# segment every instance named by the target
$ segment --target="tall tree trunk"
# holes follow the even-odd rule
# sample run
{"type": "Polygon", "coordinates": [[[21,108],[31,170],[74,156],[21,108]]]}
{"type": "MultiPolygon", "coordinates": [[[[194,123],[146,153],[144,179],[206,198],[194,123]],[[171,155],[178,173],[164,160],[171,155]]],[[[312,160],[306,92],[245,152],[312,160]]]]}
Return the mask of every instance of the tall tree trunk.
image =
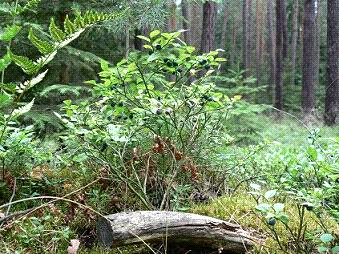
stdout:
{"type": "Polygon", "coordinates": [[[181,8],[183,20],[183,29],[186,30],[183,34],[184,36],[184,41],[189,44],[191,44],[190,38],[189,35],[189,7],[187,1],[188,0],[182,0],[181,3],[181,8]]]}
{"type": "Polygon", "coordinates": [[[201,19],[202,21],[202,15],[203,17],[202,10],[203,10],[202,5],[200,1],[191,1],[190,6],[189,14],[190,16],[189,20],[190,28],[189,35],[191,43],[195,48],[199,49],[201,45],[202,24],[201,19]]]}
{"type": "Polygon", "coordinates": [[[315,105],[315,92],[316,78],[319,76],[316,74],[319,70],[316,64],[317,57],[316,56],[317,51],[316,48],[316,18],[317,10],[315,7],[316,0],[305,0],[304,11],[304,27],[303,50],[303,66],[302,89],[302,106],[303,112],[308,120],[312,120],[309,118],[313,116],[315,105]]]}
{"type": "Polygon", "coordinates": [[[292,25],[291,47],[291,77],[290,82],[293,88],[294,88],[295,84],[296,68],[296,54],[297,46],[298,32],[298,28],[299,4],[299,0],[294,0],[293,8],[292,25]]]}
{"type": "Polygon", "coordinates": [[[288,46],[289,42],[288,33],[287,23],[286,6],[286,2],[285,0],[281,10],[282,19],[283,31],[283,59],[286,59],[288,55],[288,46]]]}
{"type": "Polygon", "coordinates": [[[261,82],[261,77],[262,59],[264,43],[264,39],[263,14],[263,1],[261,0],[256,0],[256,72],[257,84],[258,86],[261,82]]]}
{"type": "Polygon", "coordinates": [[[324,118],[327,125],[332,125],[336,123],[338,113],[339,87],[338,59],[339,61],[339,4],[338,0],[328,0],[327,3],[327,56],[327,73],[325,107],[325,114],[324,118]]]}
{"type": "Polygon", "coordinates": [[[228,15],[228,8],[229,0],[224,0],[223,17],[222,31],[221,34],[220,48],[226,48],[226,36],[228,31],[227,27],[228,15]]]}
{"type": "Polygon", "coordinates": [[[318,87],[319,85],[319,78],[320,60],[320,32],[321,34],[320,27],[320,15],[319,11],[321,2],[321,0],[314,0],[315,8],[315,31],[315,69],[317,70],[315,74],[316,75],[315,80],[315,87],[318,87]]]}
{"type": "Polygon", "coordinates": [[[251,16],[252,8],[252,0],[243,0],[243,68],[246,69],[245,76],[246,77],[250,76],[251,74],[251,25],[252,14],[251,16]]]}
{"type": "Polygon", "coordinates": [[[168,2],[169,16],[168,18],[167,29],[169,32],[173,32],[177,30],[177,26],[176,13],[177,6],[175,2],[172,0],[168,2]]]}
{"type": "Polygon", "coordinates": [[[267,17],[268,37],[267,47],[269,58],[269,64],[268,68],[270,69],[270,77],[268,86],[269,92],[269,93],[273,99],[274,97],[274,89],[273,84],[275,84],[276,78],[275,80],[276,64],[276,42],[275,38],[274,19],[274,5],[273,7],[274,2],[272,1],[268,1],[267,6],[267,17]]]}
{"type": "Polygon", "coordinates": [[[282,80],[284,69],[283,59],[284,49],[284,26],[285,4],[285,0],[277,0],[276,3],[276,61],[275,84],[275,107],[280,110],[284,109],[283,108],[283,78],[282,80]]]}
{"type": "Polygon", "coordinates": [[[204,52],[208,52],[215,49],[215,25],[216,21],[217,3],[213,1],[206,1],[203,6],[203,25],[202,29],[201,46],[201,50],[204,52]]]}

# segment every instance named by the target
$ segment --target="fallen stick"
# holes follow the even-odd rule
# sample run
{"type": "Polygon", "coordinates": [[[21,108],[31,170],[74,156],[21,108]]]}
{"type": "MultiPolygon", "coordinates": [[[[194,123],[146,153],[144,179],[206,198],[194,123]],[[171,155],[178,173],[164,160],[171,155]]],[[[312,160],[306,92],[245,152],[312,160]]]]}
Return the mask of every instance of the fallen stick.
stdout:
{"type": "Polygon", "coordinates": [[[97,234],[99,242],[105,247],[114,247],[138,243],[150,242],[155,243],[159,243],[163,242],[179,244],[190,246],[196,246],[220,249],[234,253],[244,253],[253,246],[256,241],[248,232],[241,229],[239,225],[234,224],[221,220],[210,217],[190,213],[161,211],[139,211],[135,212],[125,212],[108,215],[99,219],[97,223],[97,234]]]}

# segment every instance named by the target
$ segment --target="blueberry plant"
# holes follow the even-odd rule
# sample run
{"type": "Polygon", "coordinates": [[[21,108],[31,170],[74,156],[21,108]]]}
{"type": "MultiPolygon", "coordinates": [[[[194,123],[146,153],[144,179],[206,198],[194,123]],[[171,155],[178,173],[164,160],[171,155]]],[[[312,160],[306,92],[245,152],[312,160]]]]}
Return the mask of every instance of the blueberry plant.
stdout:
{"type": "Polygon", "coordinates": [[[108,169],[114,180],[136,195],[146,208],[157,207],[163,209],[170,206],[171,194],[176,195],[175,189],[190,189],[175,187],[184,186],[184,182],[197,183],[204,173],[196,162],[200,155],[208,151],[208,142],[215,137],[222,125],[221,123],[234,103],[239,100],[240,96],[230,98],[216,90],[215,84],[211,81],[211,77],[224,59],[218,57],[219,51],[213,51],[199,55],[194,48],[180,40],[180,32],[165,33],[155,30],[150,33],[149,37],[139,36],[145,43],[143,51],[131,52],[128,57],[113,65],[106,61],[101,62],[102,69],[97,80],[88,81],[93,87],[93,98],[74,105],[71,101],[65,101],[64,114],[59,116],[74,136],[64,137],[66,143],[71,143],[75,140],[81,140],[82,148],[73,147],[73,159],[79,162],[85,162],[89,159],[94,159],[108,169]]]}

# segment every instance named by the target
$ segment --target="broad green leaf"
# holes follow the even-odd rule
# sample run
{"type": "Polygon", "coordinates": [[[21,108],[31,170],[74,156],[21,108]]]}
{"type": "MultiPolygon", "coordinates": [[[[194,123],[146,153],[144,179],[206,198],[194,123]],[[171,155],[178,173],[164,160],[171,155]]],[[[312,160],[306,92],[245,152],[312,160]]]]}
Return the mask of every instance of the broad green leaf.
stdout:
{"type": "Polygon", "coordinates": [[[319,246],[318,248],[318,252],[322,253],[323,252],[327,252],[328,250],[328,248],[324,246],[319,246]]]}
{"type": "Polygon", "coordinates": [[[331,249],[333,254],[335,254],[339,253],[339,246],[335,246],[331,249]]]}
{"type": "Polygon", "coordinates": [[[270,209],[271,211],[271,205],[266,203],[260,203],[260,204],[256,206],[256,208],[257,210],[265,213],[269,211],[270,209]]]}
{"type": "Polygon", "coordinates": [[[273,198],[277,193],[277,191],[275,190],[270,190],[268,191],[264,194],[264,197],[267,199],[273,198]]]}
{"type": "Polygon", "coordinates": [[[151,42],[149,38],[141,35],[136,36],[140,39],[144,40],[148,42],[151,42]]]}
{"type": "Polygon", "coordinates": [[[282,203],[275,203],[273,206],[274,209],[276,213],[282,212],[284,208],[284,204],[282,203]]]}
{"type": "Polygon", "coordinates": [[[322,234],[320,237],[320,240],[324,243],[328,243],[332,241],[334,238],[331,234],[325,233],[326,234],[322,234]]]}
{"type": "Polygon", "coordinates": [[[257,184],[253,183],[252,184],[251,182],[250,187],[256,190],[260,190],[261,188],[261,186],[257,184]]]}
{"type": "Polygon", "coordinates": [[[151,32],[150,33],[150,38],[152,39],[161,33],[159,30],[155,30],[151,32]]]}

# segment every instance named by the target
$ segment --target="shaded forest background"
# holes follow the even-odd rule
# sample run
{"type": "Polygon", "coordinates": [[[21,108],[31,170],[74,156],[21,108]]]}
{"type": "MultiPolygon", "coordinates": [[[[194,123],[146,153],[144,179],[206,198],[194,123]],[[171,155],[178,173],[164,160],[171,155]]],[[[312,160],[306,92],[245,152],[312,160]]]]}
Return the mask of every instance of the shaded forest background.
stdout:
{"type": "MultiPolygon", "coordinates": [[[[243,78],[240,86],[258,89],[255,96],[244,96],[254,102],[274,105],[277,109],[302,113],[306,120],[322,119],[326,108],[326,123],[330,125],[336,122],[335,117],[337,109],[337,74],[331,77],[327,70],[330,59],[328,55],[337,58],[337,52],[329,53],[327,28],[329,24],[326,17],[332,13],[327,11],[327,1],[320,0],[296,1],[283,0],[271,1],[266,0],[210,1],[93,1],[89,2],[53,0],[54,1],[42,1],[38,6],[37,13],[30,13],[24,21],[43,29],[48,23],[51,16],[54,16],[61,27],[67,14],[71,16],[78,10],[91,9],[108,12],[130,7],[128,14],[122,18],[113,22],[105,22],[91,28],[71,45],[62,50],[50,65],[50,71],[43,83],[37,89],[42,90],[51,84],[81,85],[84,80],[95,78],[101,57],[114,63],[133,50],[143,50],[142,41],[135,36],[145,35],[153,29],[157,28],[168,31],[186,30],[181,38],[204,53],[217,48],[224,48],[223,56],[228,60],[220,69],[221,75],[228,76],[228,81],[235,77],[243,78]],[[328,101],[325,108],[325,97],[328,101]]],[[[11,45],[15,52],[36,59],[38,51],[24,43],[15,48],[16,40],[11,45]]],[[[4,78],[4,82],[21,81],[26,78],[14,65],[4,78]]],[[[223,81],[218,84],[222,87],[235,86],[230,82],[223,81]]],[[[331,50],[337,48],[337,35],[332,42],[331,50]]],[[[28,31],[22,30],[20,40],[24,40],[28,31]]],[[[7,21],[1,17],[0,21],[3,25],[7,21]]],[[[337,5],[329,8],[336,11],[337,5]]],[[[49,104],[46,97],[43,104],[49,104]]],[[[1,47],[3,54],[6,47],[1,47]]],[[[337,63],[336,58],[332,64],[337,63]]],[[[333,73],[333,67],[329,72],[333,73]]]]}

